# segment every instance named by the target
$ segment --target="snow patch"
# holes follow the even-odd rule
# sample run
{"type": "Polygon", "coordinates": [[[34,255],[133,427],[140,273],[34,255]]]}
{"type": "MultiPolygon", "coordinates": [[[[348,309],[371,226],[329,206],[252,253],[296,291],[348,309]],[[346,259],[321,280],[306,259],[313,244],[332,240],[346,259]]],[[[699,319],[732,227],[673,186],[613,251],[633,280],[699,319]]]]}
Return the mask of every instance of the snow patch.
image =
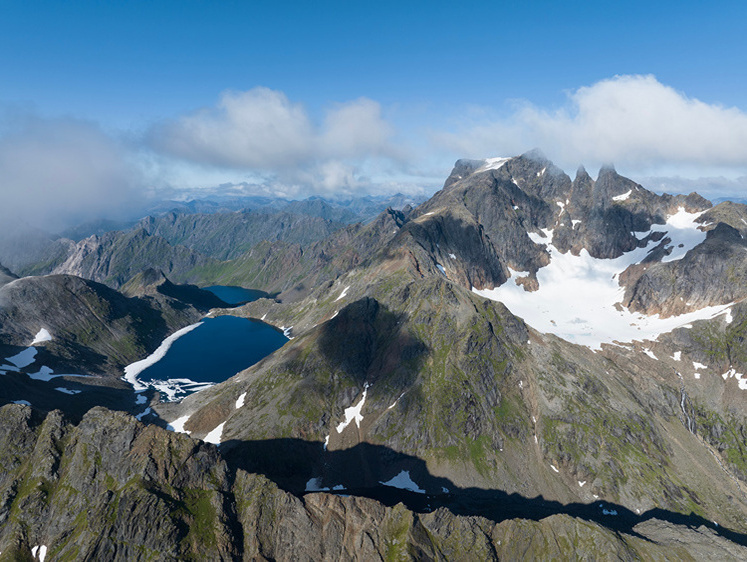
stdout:
{"type": "Polygon", "coordinates": [[[143,394],[139,394],[136,399],[135,404],[137,405],[141,405],[146,403],[147,401],[147,397],[143,394]]]}
{"type": "Polygon", "coordinates": [[[576,219],[571,219],[572,227],[575,228],[576,226],[577,225],[581,223],[583,221],[576,219]]]}
{"type": "Polygon", "coordinates": [[[148,406],[144,411],[136,416],[135,416],[137,420],[142,421],[143,418],[148,415],[152,413],[152,409],[148,406]]]}
{"type": "Polygon", "coordinates": [[[331,489],[328,487],[321,487],[322,479],[319,477],[312,477],[306,484],[305,491],[312,492],[328,491],[331,489]]]}
{"type": "Polygon", "coordinates": [[[352,421],[355,421],[357,427],[360,428],[360,422],[364,419],[361,413],[367,394],[368,384],[366,384],[363,391],[361,399],[357,404],[345,409],[344,414],[346,420],[337,425],[336,430],[339,435],[352,421]]]}
{"type": "Polygon", "coordinates": [[[694,369],[698,370],[701,369],[705,369],[709,368],[705,365],[701,363],[693,361],[693,365],[694,369]]]}
{"type": "Polygon", "coordinates": [[[733,377],[737,379],[739,389],[743,390],[747,390],[747,379],[744,374],[737,372],[734,368],[730,368],[726,373],[722,374],[723,379],[726,380],[733,377]]]}
{"type": "Polygon", "coordinates": [[[554,466],[555,465],[550,465],[550,466],[553,470],[554,472],[559,473],[559,469],[554,466]]]}
{"type": "Polygon", "coordinates": [[[30,345],[34,346],[40,343],[53,340],[49,331],[44,328],[41,328],[30,345]]]}
{"type": "Polygon", "coordinates": [[[677,351],[676,353],[675,351],[671,358],[676,361],[681,361],[681,351],[677,351]]]}
{"type": "Polygon", "coordinates": [[[83,391],[79,390],[73,390],[62,387],[58,387],[54,389],[56,390],[63,393],[71,395],[75,395],[80,393],[83,391]]]}
{"type": "Polygon", "coordinates": [[[13,401],[14,404],[24,405],[31,406],[31,403],[25,400],[16,400],[18,401],[13,401]]]}
{"type": "Polygon", "coordinates": [[[223,422],[205,436],[203,439],[204,442],[211,443],[218,445],[220,444],[224,427],[226,422],[223,422]]]}
{"type": "Polygon", "coordinates": [[[506,158],[502,157],[498,157],[494,158],[489,158],[484,160],[484,164],[475,172],[481,172],[489,170],[496,170],[500,168],[507,162],[511,159],[510,157],[506,158]]]}
{"type": "Polygon", "coordinates": [[[643,352],[650,357],[655,360],[659,360],[658,359],[655,355],[650,349],[644,347],[643,352]]]}
{"type": "Polygon", "coordinates": [[[34,546],[31,550],[32,557],[36,559],[38,558],[39,562],[44,562],[46,556],[47,550],[47,546],[42,545],[40,546],[34,546]]]}
{"type": "MultiPolygon", "coordinates": [[[[649,316],[616,307],[624,298],[624,288],[618,284],[619,275],[630,266],[643,260],[656,243],[650,243],[648,247],[636,249],[614,259],[598,259],[591,257],[585,249],[576,256],[559,252],[552,244],[553,230],[543,229],[546,239],[538,233],[527,233],[533,242],[545,245],[551,256],[550,264],[537,271],[538,291],[528,292],[514,283],[506,283],[493,289],[472,290],[479,295],[504,303],[512,313],[522,318],[532,327],[542,332],[552,333],[569,341],[598,350],[605,344],[647,339],[654,340],[661,334],[680,327],[691,327],[691,322],[708,318],[726,311],[732,304],[707,307],[700,310],[669,318],[662,318],[658,315],[649,316]]],[[[688,213],[681,207],[677,213],[669,217],[665,225],[654,225],[650,231],[667,232],[675,249],[664,261],[679,259],[690,249],[705,239],[705,233],[698,230],[694,221],[703,213],[688,213]]]]}
{"type": "Polygon", "coordinates": [[[33,363],[34,363],[37,351],[34,347],[30,347],[5,360],[11,363],[20,369],[27,367],[33,363]]]}
{"type": "Polygon", "coordinates": [[[679,260],[691,249],[706,240],[707,233],[698,229],[699,225],[695,222],[705,211],[694,213],[689,213],[681,206],[676,214],[669,216],[665,225],[654,225],[650,232],[666,232],[668,237],[672,240],[668,248],[672,248],[672,252],[663,258],[661,262],[667,262],[679,260]]]}
{"type": "Polygon", "coordinates": [[[245,399],[247,392],[243,392],[236,401],[235,406],[236,410],[240,408],[244,405],[245,399]]]}
{"type": "Polygon", "coordinates": [[[455,254],[451,253],[448,254],[451,259],[456,259],[456,258],[455,254]]]}
{"type": "Polygon", "coordinates": [[[622,201],[627,200],[630,196],[633,190],[629,190],[625,193],[617,196],[612,197],[613,201],[622,201]]]}
{"type": "Polygon", "coordinates": [[[398,402],[404,395],[405,394],[404,392],[386,409],[389,410],[390,410],[394,408],[398,402]]]}
{"type": "Polygon", "coordinates": [[[38,372],[34,373],[27,373],[27,376],[34,380],[38,380],[47,382],[55,378],[65,376],[76,376],[72,375],[52,374],[54,370],[47,366],[42,366],[38,372]]]}
{"type": "Polygon", "coordinates": [[[327,435],[325,438],[323,448],[326,451],[329,444],[330,435],[327,435]]]}
{"type": "Polygon", "coordinates": [[[334,302],[336,302],[342,299],[346,296],[348,289],[349,291],[350,286],[346,286],[341,293],[334,302]]]}
{"type": "Polygon", "coordinates": [[[176,419],[167,425],[166,429],[175,432],[190,434],[191,432],[184,429],[184,426],[191,416],[189,414],[176,419]]]}
{"type": "Polygon", "coordinates": [[[586,481],[578,481],[578,483],[579,487],[583,487],[586,483],[586,481]]]}
{"type": "Polygon", "coordinates": [[[411,479],[409,471],[403,470],[398,474],[386,482],[380,481],[383,485],[397,488],[407,490],[418,493],[425,494],[426,491],[418,487],[418,485],[411,479]]]}
{"type": "Polygon", "coordinates": [[[439,271],[445,276],[446,276],[446,272],[444,266],[438,263],[437,262],[436,266],[439,271]]]}

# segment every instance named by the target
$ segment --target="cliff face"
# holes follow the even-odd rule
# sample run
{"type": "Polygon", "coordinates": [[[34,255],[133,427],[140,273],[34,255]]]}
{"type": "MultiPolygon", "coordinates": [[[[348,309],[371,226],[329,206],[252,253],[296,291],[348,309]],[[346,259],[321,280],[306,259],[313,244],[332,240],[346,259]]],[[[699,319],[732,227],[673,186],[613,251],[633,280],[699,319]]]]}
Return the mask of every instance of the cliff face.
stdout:
{"type": "Polygon", "coordinates": [[[536,520],[495,520],[473,516],[459,516],[442,507],[430,513],[416,513],[399,504],[390,508],[372,499],[313,494],[298,498],[280,490],[266,478],[234,468],[223,460],[216,447],[152,426],[144,426],[128,415],[95,408],[76,426],[70,424],[56,411],[41,419],[28,406],[8,405],[0,409],[0,527],[0,560],[30,559],[43,547],[47,560],[333,560],[412,559],[451,560],[464,557],[492,560],[529,556],[542,558],[567,556],[666,559],[689,555],[733,559],[745,555],[745,550],[705,527],[691,528],[650,516],[622,533],[587,518],[558,513],[536,520]]]}

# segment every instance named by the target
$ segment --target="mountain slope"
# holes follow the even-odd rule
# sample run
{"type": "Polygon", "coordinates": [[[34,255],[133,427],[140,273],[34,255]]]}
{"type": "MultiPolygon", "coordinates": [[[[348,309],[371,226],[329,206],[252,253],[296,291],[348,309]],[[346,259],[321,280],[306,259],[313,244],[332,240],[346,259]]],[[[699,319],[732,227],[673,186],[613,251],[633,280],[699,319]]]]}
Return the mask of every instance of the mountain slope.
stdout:
{"type": "Polygon", "coordinates": [[[173,246],[184,246],[219,260],[226,260],[238,257],[260,242],[281,240],[293,244],[307,244],[324,238],[345,225],[341,222],[334,222],[325,218],[285,212],[271,213],[245,211],[233,213],[201,214],[184,214],[170,213],[157,217],[149,217],[139,222],[138,226],[152,236],[162,237],[173,246]]]}
{"type": "Polygon", "coordinates": [[[156,266],[168,276],[180,282],[184,273],[200,266],[217,263],[214,259],[179,245],[173,246],[161,237],[149,235],[143,228],[122,232],[111,232],[101,236],[92,236],[78,243],[65,260],[54,268],[53,273],[74,275],[107,284],[114,288],[119,288],[137,274],[145,270],[156,266]]]}
{"type": "Polygon", "coordinates": [[[472,516],[458,516],[443,508],[431,513],[416,513],[399,504],[390,508],[370,499],[313,494],[298,498],[282,491],[263,477],[243,471],[224,461],[216,448],[153,426],[145,426],[126,415],[95,408],[75,427],[56,411],[41,419],[26,406],[10,405],[0,408],[0,463],[5,468],[0,476],[0,557],[4,560],[32,559],[43,552],[49,560],[230,560],[411,559],[450,560],[466,557],[493,560],[531,556],[545,559],[573,555],[584,558],[681,559],[687,556],[737,560],[746,551],[703,525],[691,528],[651,516],[624,531],[583,516],[556,514],[535,520],[493,520],[472,516]]]}
{"type": "Polygon", "coordinates": [[[135,412],[136,399],[129,384],[121,380],[123,367],[152,353],[167,335],[202,318],[209,308],[222,302],[211,294],[193,287],[174,286],[160,274],[128,286],[131,296],[126,296],[102,284],[69,275],[20,278],[0,287],[0,373],[3,383],[0,387],[0,403],[22,400],[46,411],[59,408],[71,415],[78,416],[97,404],[135,412]]]}
{"type": "MultiPolygon", "coordinates": [[[[655,507],[703,517],[744,533],[745,452],[739,442],[747,422],[744,402],[732,396],[742,388],[744,334],[747,321],[743,304],[718,309],[719,317],[707,315],[656,340],[582,346],[534,330],[500,304],[469,289],[515,283],[517,269],[528,273],[520,290],[528,302],[543,289],[543,271],[566,256],[608,263],[633,255],[657,263],[666,256],[684,258],[710,252],[709,234],[686,251],[672,243],[671,215],[695,216],[708,205],[697,196],[657,196],[605,168],[597,181],[578,189],[580,202],[572,204],[574,184],[545,161],[532,156],[473,164],[459,163],[444,189],[413,212],[407,221],[355,267],[296,302],[261,300],[242,307],[243,313],[289,329],[295,339],[271,357],[222,384],[159,411],[167,419],[183,418],[184,428],[201,437],[221,426],[226,457],[240,460],[258,441],[267,443],[262,455],[246,468],[266,474],[293,492],[338,485],[376,495],[384,483],[406,470],[414,484],[452,507],[470,502],[468,489],[499,490],[528,498],[539,496],[563,503],[605,501],[621,505],[637,515],[655,507]],[[555,246],[557,233],[567,230],[565,252],[555,246]],[[292,460],[304,443],[306,461],[292,460]],[[357,455],[339,454],[359,446],[357,455]],[[741,498],[725,505],[724,497],[741,498]],[[571,220],[587,221],[585,229],[571,220]]],[[[707,305],[724,296],[712,293],[701,295],[707,305]]],[[[730,298],[743,297],[743,285],[730,298]]]]}

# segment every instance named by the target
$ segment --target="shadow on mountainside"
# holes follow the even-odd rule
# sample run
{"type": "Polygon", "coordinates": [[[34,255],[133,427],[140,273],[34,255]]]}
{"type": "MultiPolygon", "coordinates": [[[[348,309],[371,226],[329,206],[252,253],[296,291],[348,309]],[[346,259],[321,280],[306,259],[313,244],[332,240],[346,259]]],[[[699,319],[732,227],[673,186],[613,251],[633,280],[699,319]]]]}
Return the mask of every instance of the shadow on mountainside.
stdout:
{"type": "Polygon", "coordinates": [[[220,446],[223,456],[233,468],[264,475],[286,491],[298,496],[311,492],[323,491],[328,493],[368,497],[390,507],[401,503],[414,512],[427,513],[442,507],[457,515],[483,517],[496,523],[517,518],[539,521],[552,515],[563,514],[596,523],[608,529],[648,540],[635,530],[635,525],[654,519],[694,529],[704,526],[734,543],[747,546],[747,535],[718,525],[693,513],[688,515],[655,507],[640,515],[623,506],[605,501],[564,504],[538,496],[531,499],[515,493],[477,488],[460,488],[446,478],[431,475],[424,461],[416,457],[397,452],[387,447],[362,443],[346,450],[327,451],[322,443],[289,438],[254,441],[229,440],[220,446]],[[407,483],[418,492],[382,484],[398,477],[398,483],[407,483]],[[407,471],[409,479],[402,475],[402,471],[407,471]]]}

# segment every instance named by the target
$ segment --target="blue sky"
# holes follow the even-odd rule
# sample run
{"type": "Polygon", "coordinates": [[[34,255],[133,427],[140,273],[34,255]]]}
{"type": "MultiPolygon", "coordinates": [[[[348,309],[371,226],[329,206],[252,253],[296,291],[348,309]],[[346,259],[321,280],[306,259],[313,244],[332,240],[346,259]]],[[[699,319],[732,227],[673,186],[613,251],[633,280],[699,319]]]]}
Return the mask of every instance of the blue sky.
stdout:
{"type": "Polygon", "coordinates": [[[92,200],[110,198],[97,183],[110,183],[129,198],[143,188],[163,191],[238,182],[290,196],[438,188],[456,158],[518,154],[537,145],[571,174],[580,163],[592,169],[603,161],[614,161],[620,172],[636,177],[726,177],[721,189],[741,190],[747,170],[747,44],[744,31],[747,9],[740,2],[475,2],[464,5],[448,2],[164,2],[0,2],[0,172],[13,180],[2,191],[45,193],[52,181],[63,198],[65,181],[54,182],[55,161],[66,160],[63,176],[90,159],[96,136],[113,165],[112,178],[99,169],[91,180],[72,174],[82,196],[92,200]],[[38,174],[40,165],[51,170],[48,176],[38,174]]]}

